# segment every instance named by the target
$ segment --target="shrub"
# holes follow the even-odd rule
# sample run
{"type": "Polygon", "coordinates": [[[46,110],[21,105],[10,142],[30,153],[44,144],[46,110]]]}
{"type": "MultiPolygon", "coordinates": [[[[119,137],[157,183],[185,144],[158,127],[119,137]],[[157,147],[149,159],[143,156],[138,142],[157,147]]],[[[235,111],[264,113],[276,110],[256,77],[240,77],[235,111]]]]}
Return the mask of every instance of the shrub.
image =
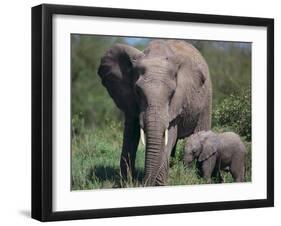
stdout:
{"type": "Polygon", "coordinates": [[[251,141],[251,93],[250,89],[247,89],[241,93],[237,95],[233,94],[226,98],[219,104],[215,108],[213,112],[213,126],[218,127],[227,127],[233,130],[242,136],[244,136],[246,140],[251,141]]]}

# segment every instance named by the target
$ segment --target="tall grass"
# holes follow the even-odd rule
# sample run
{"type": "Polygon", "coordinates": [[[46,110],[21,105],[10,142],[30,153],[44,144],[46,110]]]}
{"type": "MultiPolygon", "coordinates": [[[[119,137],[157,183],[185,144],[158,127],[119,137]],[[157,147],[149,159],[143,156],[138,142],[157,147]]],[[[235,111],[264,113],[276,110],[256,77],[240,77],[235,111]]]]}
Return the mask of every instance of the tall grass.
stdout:
{"type": "MultiPolygon", "coordinates": [[[[143,186],[144,166],[144,161],[145,155],[144,146],[140,143],[138,148],[136,160],[136,175],[130,175],[127,182],[121,181],[119,164],[122,145],[122,125],[113,121],[108,123],[108,127],[104,129],[99,129],[93,130],[85,128],[82,120],[74,119],[78,121],[72,123],[75,125],[79,125],[79,129],[72,130],[72,163],[71,161],[72,172],[71,178],[72,184],[72,190],[81,190],[105,188],[136,187],[143,186]]],[[[185,167],[182,160],[183,155],[184,141],[180,140],[178,143],[175,157],[170,159],[170,165],[168,181],[168,185],[180,185],[203,184],[207,182],[204,179],[199,177],[196,169],[195,164],[190,168],[185,167]]],[[[246,163],[246,181],[251,181],[251,142],[245,142],[247,148],[246,163]]],[[[233,182],[232,176],[228,173],[223,173],[224,182],[233,182]]],[[[217,131],[222,131],[225,129],[220,128],[216,128],[217,131]]],[[[213,181],[217,181],[215,177],[213,181]]]]}

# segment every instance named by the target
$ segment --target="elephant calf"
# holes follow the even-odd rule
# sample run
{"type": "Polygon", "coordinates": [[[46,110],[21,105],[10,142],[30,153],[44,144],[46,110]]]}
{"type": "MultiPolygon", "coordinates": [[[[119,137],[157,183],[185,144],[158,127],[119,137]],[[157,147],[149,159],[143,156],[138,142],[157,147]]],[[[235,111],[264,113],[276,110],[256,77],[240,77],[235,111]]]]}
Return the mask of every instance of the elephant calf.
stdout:
{"type": "Polygon", "coordinates": [[[232,132],[216,133],[209,131],[202,131],[197,133],[190,136],[185,147],[184,160],[185,164],[188,165],[195,159],[197,160],[197,166],[199,170],[200,176],[203,176],[210,184],[212,176],[218,175],[220,182],[223,182],[220,174],[220,170],[229,170],[232,176],[236,182],[244,182],[245,164],[244,165],[246,149],[245,146],[238,135],[232,132]]]}

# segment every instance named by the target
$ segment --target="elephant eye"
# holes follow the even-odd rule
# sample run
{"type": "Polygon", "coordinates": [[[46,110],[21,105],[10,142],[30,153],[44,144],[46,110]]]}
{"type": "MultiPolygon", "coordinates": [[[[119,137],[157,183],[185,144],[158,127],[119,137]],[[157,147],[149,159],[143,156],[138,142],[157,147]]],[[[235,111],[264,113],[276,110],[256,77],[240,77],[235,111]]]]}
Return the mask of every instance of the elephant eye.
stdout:
{"type": "Polygon", "coordinates": [[[140,75],[144,75],[145,73],[145,67],[141,66],[139,66],[138,65],[137,70],[139,74],[140,75]]]}

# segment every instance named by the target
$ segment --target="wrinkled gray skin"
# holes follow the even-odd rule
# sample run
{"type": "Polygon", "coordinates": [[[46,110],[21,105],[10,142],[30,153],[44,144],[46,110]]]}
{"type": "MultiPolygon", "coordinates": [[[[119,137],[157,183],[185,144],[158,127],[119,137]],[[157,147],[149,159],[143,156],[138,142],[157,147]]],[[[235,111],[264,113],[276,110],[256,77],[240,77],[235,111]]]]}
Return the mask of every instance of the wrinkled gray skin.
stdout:
{"type": "Polygon", "coordinates": [[[232,176],[236,182],[244,182],[245,166],[245,157],[246,149],[243,143],[238,135],[232,132],[216,133],[209,131],[202,131],[189,137],[188,141],[185,147],[184,162],[188,167],[195,158],[197,161],[197,166],[201,174],[210,184],[212,176],[218,176],[222,183],[222,179],[220,174],[220,170],[229,170],[232,176]]]}
{"type": "Polygon", "coordinates": [[[144,130],[145,136],[146,149],[145,162],[145,186],[162,185],[166,184],[170,155],[174,151],[178,139],[186,137],[197,131],[210,129],[211,120],[212,92],[208,68],[207,64],[197,49],[187,42],[172,40],[156,40],[149,43],[146,49],[142,52],[133,47],[122,44],[116,44],[106,52],[102,58],[98,73],[102,80],[102,84],[106,87],[108,92],[113,99],[115,103],[125,114],[125,124],[123,140],[123,145],[120,163],[122,177],[126,179],[128,169],[134,171],[136,152],[140,136],[140,128],[144,130]],[[165,130],[168,129],[168,142],[165,146],[165,130]]]}

